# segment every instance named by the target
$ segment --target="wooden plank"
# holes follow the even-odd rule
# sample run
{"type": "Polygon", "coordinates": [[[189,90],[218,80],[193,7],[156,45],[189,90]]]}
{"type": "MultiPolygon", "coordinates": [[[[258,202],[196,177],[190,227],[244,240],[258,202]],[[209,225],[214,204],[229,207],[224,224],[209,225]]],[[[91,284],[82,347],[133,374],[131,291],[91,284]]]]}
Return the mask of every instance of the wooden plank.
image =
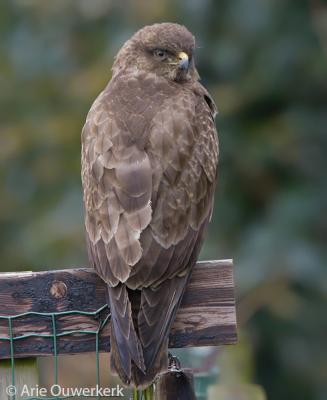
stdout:
{"type": "Polygon", "coordinates": [[[11,400],[15,399],[18,400],[29,397],[31,397],[27,395],[32,394],[32,389],[35,388],[36,389],[39,382],[38,375],[37,361],[36,358],[25,358],[23,359],[15,360],[15,380],[13,386],[11,370],[11,365],[10,361],[6,360],[0,361],[0,399],[3,400],[7,399],[11,400]]]}
{"type": "MultiPolygon", "coordinates": [[[[78,268],[74,269],[45,271],[33,273],[0,274],[0,360],[10,358],[9,323],[8,318],[1,318],[30,312],[46,313],[79,311],[94,312],[106,304],[106,286],[92,269],[78,268]]],[[[233,269],[231,260],[201,262],[197,263],[186,291],[179,311],[171,331],[169,345],[172,348],[192,346],[212,346],[237,343],[233,269]]],[[[53,354],[54,346],[53,338],[49,336],[53,333],[53,321],[50,315],[25,315],[10,319],[14,336],[14,357],[43,356],[53,354]],[[50,335],[47,337],[35,337],[34,335],[50,335]],[[33,335],[27,338],[21,338],[26,335],[33,335]]],[[[96,331],[99,325],[109,313],[109,309],[103,309],[96,318],[91,315],[68,314],[56,316],[55,321],[56,333],[62,335],[57,340],[58,354],[68,354],[95,351],[95,334],[64,334],[70,331],[77,330],[96,331]]],[[[99,338],[99,351],[109,351],[110,322],[101,331],[99,338]]]]}

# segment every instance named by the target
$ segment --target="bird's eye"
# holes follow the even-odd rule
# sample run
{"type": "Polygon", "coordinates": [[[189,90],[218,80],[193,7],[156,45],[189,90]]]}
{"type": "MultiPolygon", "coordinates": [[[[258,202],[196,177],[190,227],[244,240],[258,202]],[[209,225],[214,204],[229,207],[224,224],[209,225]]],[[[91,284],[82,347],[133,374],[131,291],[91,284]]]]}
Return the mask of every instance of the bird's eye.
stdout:
{"type": "Polygon", "coordinates": [[[166,59],[167,57],[167,52],[165,50],[161,49],[155,49],[153,52],[154,57],[157,58],[157,59],[162,61],[166,59]]]}

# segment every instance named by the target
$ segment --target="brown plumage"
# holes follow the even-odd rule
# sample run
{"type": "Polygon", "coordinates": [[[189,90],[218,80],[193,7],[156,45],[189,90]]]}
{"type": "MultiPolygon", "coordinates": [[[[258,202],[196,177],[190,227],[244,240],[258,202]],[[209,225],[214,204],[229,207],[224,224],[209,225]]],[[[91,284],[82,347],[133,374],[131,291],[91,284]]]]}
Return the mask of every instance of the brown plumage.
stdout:
{"type": "Polygon", "coordinates": [[[194,65],[194,38],[185,27],[170,22],[145,27],[139,31],[121,48],[114,62],[112,79],[90,108],[82,134],[82,178],[84,190],[85,222],[90,261],[103,280],[107,282],[112,318],[111,347],[111,366],[124,383],[140,387],[148,386],[161,371],[167,368],[167,354],[168,334],[186,285],[202,244],[203,234],[212,212],[218,154],[218,145],[214,121],[216,107],[208,92],[198,81],[198,75],[194,65]]]}

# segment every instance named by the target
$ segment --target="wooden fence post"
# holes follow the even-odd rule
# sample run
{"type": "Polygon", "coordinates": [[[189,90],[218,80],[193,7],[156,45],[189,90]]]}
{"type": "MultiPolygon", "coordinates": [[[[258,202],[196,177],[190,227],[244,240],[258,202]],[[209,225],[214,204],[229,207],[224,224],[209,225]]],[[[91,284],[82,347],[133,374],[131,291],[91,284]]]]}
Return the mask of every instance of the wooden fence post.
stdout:
{"type": "Polygon", "coordinates": [[[169,353],[169,364],[168,371],[160,375],[156,381],[155,400],[196,400],[194,388],[194,379],[193,375],[192,370],[188,369],[182,369],[179,361],[177,357],[173,356],[169,353]]]}

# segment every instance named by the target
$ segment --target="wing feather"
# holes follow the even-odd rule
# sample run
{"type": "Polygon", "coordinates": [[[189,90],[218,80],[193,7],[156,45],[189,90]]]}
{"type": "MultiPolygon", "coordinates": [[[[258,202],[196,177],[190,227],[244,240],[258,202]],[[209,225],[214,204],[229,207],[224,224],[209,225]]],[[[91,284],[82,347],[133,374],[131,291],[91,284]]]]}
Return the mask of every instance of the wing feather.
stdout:
{"type": "MultiPolygon", "coordinates": [[[[152,171],[149,158],[146,152],[135,145],[124,128],[124,124],[119,124],[117,117],[112,111],[105,95],[101,94],[92,107],[88,115],[82,134],[83,147],[82,152],[82,177],[84,189],[85,217],[86,228],[90,240],[93,245],[105,249],[105,254],[102,250],[100,255],[107,254],[112,274],[123,282],[127,280],[132,268],[142,258],[142,248],[140,242],[140,234],[149,225],[151,218],[152,171]]],[[[100,269],[96,266],[101,276],[100,269]]]]}
{"type": "Polygon", "coordinates": [[[158,168],[158,173],[154,177],[153,187],[158,189],[153,200],[154,208],[150,226],[157,241],[166,248],[184,239],[189,226],[197,230],[208,214],[211,208],[213,192],[216,176],[216,168],[218,157],[218,145],[212,113],[203,96],[194,98],[187,92],[177,100],[168,102],[153,119],[150,137],[150,153],[152,157],[159,159],[161,164],[158,168]]]}

